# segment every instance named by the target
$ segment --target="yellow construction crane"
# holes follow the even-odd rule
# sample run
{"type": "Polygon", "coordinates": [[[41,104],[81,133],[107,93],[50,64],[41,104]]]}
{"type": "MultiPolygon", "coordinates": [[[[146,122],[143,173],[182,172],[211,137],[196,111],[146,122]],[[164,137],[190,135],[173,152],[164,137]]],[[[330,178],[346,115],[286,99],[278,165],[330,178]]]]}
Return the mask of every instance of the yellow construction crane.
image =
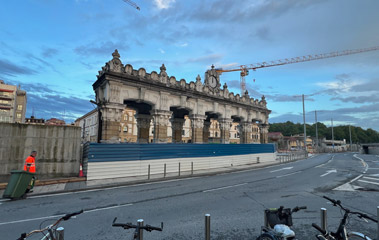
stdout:
{"type": "Polygon", "coordinates": [[[130,0],[122,0],[138,10],[140,10],[139,6],[134,2],[130,0]]]}
{"type": "Polygon", "coordinates": [[[215,70],[221,75],[224,72],[229,72],[240,71],[240,80],[241,94],[244,94],[246,90],[246,86],[245,77],[249,74],[249,70],[255,71],[256,69],[268,67],[279,66],[283,65],[303,62],[335,57],[347,55],[356,54],[364,52],[373,51],[379,50],[379,46],[368,48],[350,50],[346,50],[338,52],[334,52],[322,54],[310,55],[279,60],[274,61],[257,63],[255,64],[241,65],[237,67],[229,69],[216,68],[215,70]]]}

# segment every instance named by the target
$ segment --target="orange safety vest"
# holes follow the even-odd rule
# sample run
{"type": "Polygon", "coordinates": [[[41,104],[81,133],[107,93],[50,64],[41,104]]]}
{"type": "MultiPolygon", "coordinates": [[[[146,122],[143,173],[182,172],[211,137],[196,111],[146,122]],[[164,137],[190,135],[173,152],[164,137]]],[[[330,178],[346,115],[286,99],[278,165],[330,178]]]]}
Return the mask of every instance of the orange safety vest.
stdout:
{"type": "Polygon", "coordinates": [[[35,165],[35,157],[32,156],[28,156],[25,161],[24,167],[24,171],[28,171],[29,172],[34,173],[36,172],[35,165]]]}

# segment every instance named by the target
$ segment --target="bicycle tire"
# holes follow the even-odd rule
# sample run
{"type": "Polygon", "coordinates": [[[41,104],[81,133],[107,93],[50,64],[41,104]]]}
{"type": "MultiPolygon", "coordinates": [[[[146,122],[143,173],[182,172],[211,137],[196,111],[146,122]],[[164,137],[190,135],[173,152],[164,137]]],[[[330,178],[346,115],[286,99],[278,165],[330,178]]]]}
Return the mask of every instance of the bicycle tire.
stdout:
{"type": "Polygon", "coordinates": [[[271,234],[267,233],[264,233],[259,236],[258,237],[256,240],[278,240],[276,237],[271,234]]]}
{"type": "Polygon", "coordinates": [[[348,234],[349,240],[372,240],[372,239],[365,235],[361,233],[357,232],[349,232],[348,234]]]}

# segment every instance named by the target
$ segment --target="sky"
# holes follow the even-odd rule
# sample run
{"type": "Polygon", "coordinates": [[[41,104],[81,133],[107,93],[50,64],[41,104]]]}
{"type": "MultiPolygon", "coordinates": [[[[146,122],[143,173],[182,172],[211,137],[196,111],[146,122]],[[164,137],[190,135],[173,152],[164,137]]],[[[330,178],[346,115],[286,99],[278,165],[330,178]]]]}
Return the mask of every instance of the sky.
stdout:
{"type": "MultiPolygon", "coordinates": [[[[199,74],[204,82],[204,73],[213,63],[216,68],[227,68],[294,57],[379,46],[379,0],[248,0],[244,1],[226,0],[134,0],[140,11],[121,0],[15,0],[3,2],[0,11],[0,78],[8,84],[19,85],[27,92],[27,118],[34,114],[38,118],[60,118],[69,123],[95,108],[88,100],[96,98],[92,86],[101,67],[112,58],[113,51],[118,48],[123,64],[130,64],[136,69],[145,68],[147,72],[158,71],[162,64],[166,65],[168,75],[191,82],[199,74]]],[[[270,123],[289,121],[303,123],[302,93],[305,97],[306,124],[314,124],[316,110],[318,121],[330,126],[333,118],[333,125],[350,125],[379,131],[379,50],[319,60],[260,69],[253,71],[246,77],[247,90],[252,98],[266,97],[267,106],[272,112],[269,119],[270,123]]],[[[240,76],[238,71],[221,74],[221,84],[227,83],[229,91],[240,93],[239,86],[240,76]]]]}

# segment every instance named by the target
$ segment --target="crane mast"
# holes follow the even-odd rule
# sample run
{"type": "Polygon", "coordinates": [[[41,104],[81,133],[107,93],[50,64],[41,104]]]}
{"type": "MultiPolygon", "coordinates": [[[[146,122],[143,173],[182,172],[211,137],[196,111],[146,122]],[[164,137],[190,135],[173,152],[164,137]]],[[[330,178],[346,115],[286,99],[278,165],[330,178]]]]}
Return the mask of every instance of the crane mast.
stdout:
{"type": "Polygon", "coordinates": [[[140,10],[139,6],[134,2],[130,0],[123,0],[124,2],[137,9],[138,10],[140,10]]]}
{"type": "Polygon", "coordinates": [[[266,62],[262,62],[253,64],[241,65],[237,68],[225,69],[220,68],[216,68],[216,72],[220,74],[224,72],[229,72],[240,71],[240,80],[241,94],[244,94],[246,90],[246,84],[245,77],[249,74],[249,70],[255,71],[256,69],[268,67],[279,66],[289,64],[304,62],[318,60],[322,59],[355,54],[366,52],[379,50],[379,46],[374,47],[366,48],[350,50],[346,50],[338,52],[334,52],[321,54],[310,55],[298,57],[282,59],[280,60],[266,62]]]}

